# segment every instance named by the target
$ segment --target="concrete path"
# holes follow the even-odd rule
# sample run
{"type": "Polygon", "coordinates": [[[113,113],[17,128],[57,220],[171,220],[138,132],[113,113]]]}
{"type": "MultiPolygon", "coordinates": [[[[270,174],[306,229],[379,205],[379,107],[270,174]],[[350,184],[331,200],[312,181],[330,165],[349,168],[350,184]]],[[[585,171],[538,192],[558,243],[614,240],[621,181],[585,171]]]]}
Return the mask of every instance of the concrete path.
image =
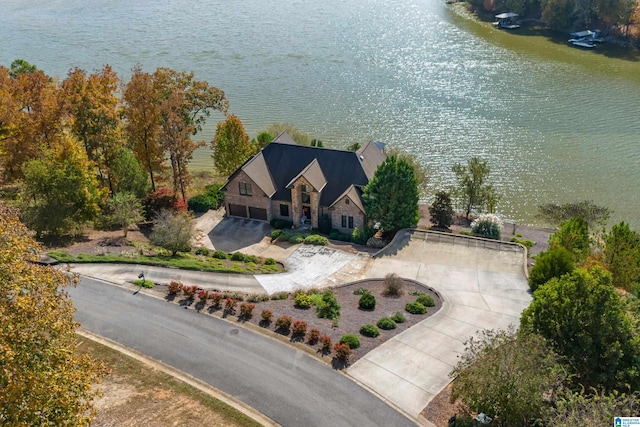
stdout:
{"type": "Polygon", "coordinates": [[[531,299],[524,271],[524,254],[511,245],[498,245],[479,240],[447,236],[438,241],[438,235],[417,231],[403,233],[385,253],[389,254],[376,259],[365,272],[368,277],[383,277],[389,273],[416,280],[437,290],[445,301],[443,307],[438,313],[390,340],[367,354],[347,370],[350,376],[371,388],[412,416],[417,417],[423,409],[451,380],[448,376],[464,349],[464,341],[482,329],[500,329],[512,324],[518,325],[520,312],[529,305],[531,299]]]}

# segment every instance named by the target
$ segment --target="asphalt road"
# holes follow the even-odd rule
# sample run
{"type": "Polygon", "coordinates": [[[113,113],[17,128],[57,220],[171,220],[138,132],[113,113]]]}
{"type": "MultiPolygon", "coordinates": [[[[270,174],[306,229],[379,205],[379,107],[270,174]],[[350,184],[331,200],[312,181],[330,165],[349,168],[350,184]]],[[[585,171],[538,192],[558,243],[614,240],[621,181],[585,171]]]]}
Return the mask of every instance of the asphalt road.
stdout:
{"type": "Polygon", "coordinates": [[[415,426],[416,424],[393,409],[381,400],[343,375],[302,352],[230,323],[141,294],[133,295],[131,291],[83,277],[77,287],[68,289],[77,309],[75,317],[85,329],[125,345],[183,371],[220,389],[251,406],[284,426],[415,426]]]}

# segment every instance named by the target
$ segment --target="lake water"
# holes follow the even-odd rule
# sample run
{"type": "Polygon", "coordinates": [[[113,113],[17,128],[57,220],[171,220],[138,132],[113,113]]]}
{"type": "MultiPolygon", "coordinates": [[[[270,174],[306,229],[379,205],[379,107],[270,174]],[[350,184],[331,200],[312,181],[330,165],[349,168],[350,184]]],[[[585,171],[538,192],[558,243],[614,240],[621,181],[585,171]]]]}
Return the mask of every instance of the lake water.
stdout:
{"type": "MultiPolygon", "coordinates": [[[[195,72],[196,77],[226,91],[233,112],[239,116],[252,136],[272,122],[290,122],[334,148],[375,139],[414,153],[430,171],[432,189],[446,189],[453,184],[452,165],[478,155],[489,162],[495,184],[502,196],[498,209],[505,217],[532,224],[537,204],[588,199],[615,209],[614,221],[624,220],[640,230],[640,69],[639,59],[574,49],[561,42],[520,32],[508,33],[455,12],[441,0],[326,0],[322,2],[303,0],[186,1],[182,0],[2,0],[0,7],[0,63],[8,66],[16,57],[25,59],[51,74],[63,77],[74,65],[92,71],[108,62],[126,80],[133,65],[140,64],[149,72],[160,66],[195,72]]],[[[200,151],[192,164],[199,169],[210,168],[209,151],[200,151]]],[[[210,141],[218,117],[212,117],[201,137],[210,141]]]]}

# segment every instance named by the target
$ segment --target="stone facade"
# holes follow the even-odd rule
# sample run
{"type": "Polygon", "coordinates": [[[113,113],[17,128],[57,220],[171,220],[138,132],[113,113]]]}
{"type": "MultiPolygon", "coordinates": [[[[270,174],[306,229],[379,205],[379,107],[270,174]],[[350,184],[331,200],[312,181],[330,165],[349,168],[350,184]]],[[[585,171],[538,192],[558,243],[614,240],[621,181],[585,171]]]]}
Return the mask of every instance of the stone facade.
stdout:
{"type": "Polygon", "coordinates": [[[303,212],[303,208],[307,206],[310,212],[307,218],[313,228],[318,228],[319,210],[319,192],[310,184],[308,180],[301,176],[293,184],[291,188],[292,219],[296,227],[301,226],[301,219],[303,212]],[[302,203],[302,193],[301,189],[304,184],[306,186],[310,197],[310,203],[302,203]]]}
{"type": "Polygon", "coordinates": [[[332,228],[340,231],[344,233],[352,233],[355,227],[362,229],[366,223],[366,216],[350,198],[345,196],[330,208],[325,208],[323,212],[330,215],[332,223],[332,228]],[[342,227],[342,216],[345,216],[346,223],[346,227],[342,227]],[[348,218],[352,217],[352,223],[353,227],[349,227],[350,223],[348,218]]]}

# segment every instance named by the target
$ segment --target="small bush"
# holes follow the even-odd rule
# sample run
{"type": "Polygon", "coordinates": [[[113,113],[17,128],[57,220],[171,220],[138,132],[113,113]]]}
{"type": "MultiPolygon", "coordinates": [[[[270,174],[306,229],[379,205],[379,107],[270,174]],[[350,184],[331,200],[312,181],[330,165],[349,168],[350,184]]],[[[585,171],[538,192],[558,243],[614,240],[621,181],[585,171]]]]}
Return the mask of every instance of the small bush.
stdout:
{"type": "Polygon", "coordinates": [[[335,319],[339,318],[340,312],[340,306],[332,291],[325,291],[322,295],[322,303],[316,306],[317,308],[317,313],[319,318],[335,319]]]}
{"type": "Polygon", "coordinates": [[[363,294],[359,300],[358,304],[360,309],[367,310],[371,310],[375,309],[376,302],[375,298],[372,294],[368,293],[369,294],[363,294]]]}
{"type": "Polygon", "coordinates": [[[510,240],[510,242],[512,242],[520,244],[524,246],[529,250],[531,249],[531,247],[535,245],[535,242],[534,242],[530,240],[522,240],[516,237],[512,237],[510,240]]]}
{"type": "Polygon", "coordinates": [[[296,307],[304,309],[308,309],[311,305],[311,300],[310,296],[305,293],[300,293],[296,295],[294,299],[294,303],[296,307]]]}
{"type": "Polygon", "coordinates": [[[460,235],[473,236],[473,233],[467,230],[460,230],[459,233],[460,235]]]}
{"type": "Polygon", "coordinates": [[[320,345],[321,343],[321,348],[324,353],[327,353],[331,351],[332,340],[331,339],[328,335],[324,335],[319,338],[320,345]]]}
{"type": "Polygon", "coordinates": [[[226,300],[228,298],[233,299],[237,301],[242,301],[245,299],[244,298],[243,294],[236,292],[225,292],[224,291],[223,296],[226,300]]]}
{"type": "Polygon", "coordinates": [[[209,297],[209,292],[206,290],[199,290],[197,294],[198,298],[202,303],[206,303],[206,302],[209,297]]]}
{"type": "Polygon", "coordinates": [[[211,200],[208,196],[204,194],[200,194],[190,198],[187,203],[188,209],[192,211],[197,213],[201,213],[206,212],[211,209],[216,209],[217,201],[211,200]]]}
{"type": "Polygon", "coordinates": [[[307,335],[307,340],[310,345],[314,345],[317,344],[320,338],[320,332],[319,330],[315,328],[311,328],[307,335]]]}
{"type": "Polygon", "coordinates": [[[249,302],[255,303],[256,302],[262,302],[267,301],[269,300],[269,296],[265,294],[249,294],[246,299],[249,302]]]}
{"type": "Polygon", "coordinates": [[[275,325],[276,329],[284,332],[288,332],[290,329],[292,321],[292,317],[284,315],[276,319],[275,325]]]}
{"type": "Polygon", "coordinates": [[[359,295],[370,294],[370,292],[368,289],[362,288],[358,288],[352,293],[355,295],[359,295]]]}
{"type": "Polygon", "coordinates": [[[273,241],[277,240],[280,235],[282,234],[282,230],[281,229],[277,229],[273,231],[272,230],[271,236],[271,240],[273,241]]]}
{"type": "Polygon", "coordinates": [[[435,302],[432,296],[424,294],[417,297],[416,301],[426,307],[435,307],[435,302]]]}
{"type": "Polygon", "coordinates": [[[307,325],[308,324],[304,321],[300,320],[296,320],[293,324],[292,331],[294,336],[302,336],[306,335],[307,325]]]}
{"type": "Polygon", "coordinates": [[[340,344],[348,344],[351,349],[355,349],[360,347],[360,342],[359,337],[353,334],[344,334],[340,339],[340,344]]]}
{"type": "Polygon", "coordinates": [[[215,250],[212,256],[217,259],[228,259],[228,257],[229,257],[227,253],[221,250],[215,250]]]}
{"type": "Polygon", "coordinates": [[[276,264],[276,260],[273,258],[266,258],[264,262],[264,265],[274,265],[276,264]]]}
{"type": "Polygon", "coordinates": [[[501,235],[501,231],[502,221],[494,214],[482,214],[472,222],[471,227],[473,235],[480,237],[491,239],[500,240],[501,235]]]}
{"type": "Polygon", "coordinates": [[[365,336],[374,338],[378,336],[379,336],[380,332],[378,328],[375,325],[371,324],[367,324],[360,327],[359,333],[365,336]]]}
{"type": "Polygon", "coordinates": [[[183,286],[182,282],[176,281],[171,281],[168,285],[168,292],[170,295],[174,295],[181,291],[183,286]]]}
{"type": "Polygon", "coordinates": [[[389,330],[396,329],[397,325],[395,321],[390,317],[383,317],[378,320],[376,324],[378,328],[385,330],[389,330]]]}
{"type": "Polygon", "coordinates": [[[211,292],[213,293],[209,293],[209,298],[211,301],[212,306],[217,307],[219,307],[223,298],[223,296],[221,293],[211,292]]]}
{"type": "Polygon", "coordinates": [[[208,248],[202,247],[198,247],[197,249],[196,247],[195,254],[198,255],[208,256],[210,255],[210,251],[208,248]]]}
{"type": "Polygon", "coordinates": [[[402,323],[406,322],[406,319],[403,313],[399,311],[392,316],[391,317],[392,320],[396,323],[402,323]]]}
{"type": "Polygon", "coordinates": [[[235,252],[231,254],[230,259],[233,261],[239,261],[244,262],[246,255],[240,252],[235,252]]]}
{"type": "Polygon", "coordinates": [[[191,285],[193,286],[183,286],[182,289],[184,295],[187,299],[192,300],[193,300],[195,296],[198,289],[199,288],[195,285],[191,285]]]}
{"type": "Polygon", "coordinates": [[[252,317],[254,308],[255,308],[255,305],[251,303],[242,303],[240,306],[240,316],[245,319],[249,319],[252,317]]]}
{"type": "Polygon", "coordinates": [[[322,236],[315,234],[317,235],[311,235],[307,236],[304,240],[304,244],[316,245],[325,246],[328,244],[328,240],[326,237],[322,236]]]}
{"type": "Polygon", "coordinates": [[[355,227],[351,235],[351,241],[357,244],[365,245],[368,239],[372,237],[375,233],[375,229],[369,227],[361,228],[355,227]]]}
{"type": "Polygon", "coordinates": [[[414,291],[409,292],[409,295],[416,296],[426,295],[426,293],[422,291],[416,290],[414,291]]]}
{"type": "Polygon", "coordinates": [[[277,229],[288,229],[292,228],[293,224],[293,222],[288,220],[280,219],[272,219],[270,222],[271,226],[277,229]]]}
{"type": "Polygon", "coordinates": [[[348,361],[351,354],[351,348],[350,346],[346,344],[336,343],[334,347],[335,355],[336,353],[336,358],[341,361],[346,362],[348,361]]]}
{"type": "Polygon", "coordinates": [[[303,235],[299,234],[295,234],[291,236],[288,241],[293,244],[300,244],[304,242],[305,238],[303,235]]]}
{"type": "Polygon", "coordinates": [[[225,299],[225,303],[224,310],[225,314],[234,314],[237,306],[237,301],[231,298],[227,298],[225,299]]]}
{"type": "Polygon", "coordinates": [[[147,280],[138,279],[134,281],[133,284],[138,286],[150,289],[154,287],[154,283],[152,281],[148,280],[147,280]]]}
{"type": "Polygon", "coordinates": [[[245,255],[245,262],[250,263],[252,263],[257,264],[259,261],[258,257],[254,255],[245,255]]]}
{"type": "Polygon", "coordinates": [[[399,276],[394,273],[390,273],[385,276],[384,281],[384,286],[383,295],[389,297],[397,297],[401,296],[404,292],[403,287],[403,280],[399,276]]]}
{"type": "Polygon", "coordinates": [[[333,229],[335,230],[331,230],[329,234],[329,238],[332,240],[338,240],[340,236],[341,233],[337,230],[333,229]]]}
{"type": "Polygon", "coordinates": [[[427,312],[427,308],[423,305],[418,302],[414,302],[406,304],[405,309],[408,312],[412,314],[424,314],[427,312]]]}
{"type": "Polygon", "coordinates": [[[287,292],[279,292],[272,295],[271,295],[270,299],[273,300],[285,300],[289,297],[288,296],[287,292]]]}
{"type": "Polygon", "coordinates": [[[273,317],[273,313],[271,310],[265,309],[261,312],[261,316],[262,320],[268,323],[270,323],[271,322],[273,317]]]}

